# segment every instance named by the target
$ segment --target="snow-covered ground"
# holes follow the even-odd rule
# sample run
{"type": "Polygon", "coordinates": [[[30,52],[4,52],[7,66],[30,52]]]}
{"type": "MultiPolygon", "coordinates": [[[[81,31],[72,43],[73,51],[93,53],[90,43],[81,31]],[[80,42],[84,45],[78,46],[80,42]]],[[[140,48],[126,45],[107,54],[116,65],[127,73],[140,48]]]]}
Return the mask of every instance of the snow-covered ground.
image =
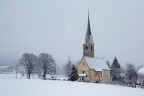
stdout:
{"type": "MultiPolygon", "coordinates": [[[[25,79],[26,77],[26,75],[22,76],[21,74],[16,74],[15,72],[13,73],[6,73],[0,74],[0,79],[17,79],[15,78],[20,79],[25,79]]],[[[31,78],[33,79],[37,79],[39,78],[35,75],[34,77],[32,74],[31,78]]]]}
{"type": "Polygon", "coordinates": [[[6,78],[4,79],[0,78],[0,96],[144,96],[144,89],[138,88],[134,88],[126,87],[111,85],[104,84],[88,83],[78,82],[62,81],[50,80],[32,79],[31,80],[25,79],[18,79],[12,78],[10,77],[11,79],[6,78]]]}
{"type": "MultiPolygon", "coordinates": [[[[20,79],[26,79],[26,75],[22,76],[21,74],[17,74],[17,76],[15,72],[12,73],[6,73],[0,74],[0,79],[17,79],[15,78],[20,79]]],[[[47,75],[47,79],[52,79],[52,76],[54,80],[55,78],[61,80],[68,80],[68,77],[67,77],[63,75],[47,75]]],[[[31,79],[39,79],[37,75],[33,75],[32,74],[31,79]]]]}

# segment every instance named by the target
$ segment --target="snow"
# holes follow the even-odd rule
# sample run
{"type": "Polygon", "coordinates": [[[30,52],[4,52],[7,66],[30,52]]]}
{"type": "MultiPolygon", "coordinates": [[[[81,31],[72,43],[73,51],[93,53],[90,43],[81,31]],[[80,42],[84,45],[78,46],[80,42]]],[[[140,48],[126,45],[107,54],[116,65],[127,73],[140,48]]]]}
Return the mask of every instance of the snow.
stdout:
{"type": "Polygon", "coordinates": [[[79,74],[79,76],[83,77],[87,75],[88,74],[79,74]]]}
{"type": "Polygon", "coordinates": [[[118,86],[102,84],[90,83],[76,82],[64,81],[46,80],[39,80],[31,79],[33,80],[21,79],[1,79],[0,82],[0,91],[1,89],[0,95],[3,96],[143,96],[144,94],[144,90],[139,88],[133,88],[118,86]]]}
{"type": "Polygon", "coordinates": [[[102,71],[104,69],[110,70],[104,59],[100,59],[88,57],[84,57],[89,67],[89,68],[94,69],[97,71],[102,71]]]}
{"type": "Polygon", "coordinates": [[[138,70],[138,74],[140,74],[144,75],[144,67],[138,70]]]}
{"type": "MultiPolygon", "coordinates": [[[[9,74],[11,73],[6,74],[2,73],[4,74],[0,74],[0,79],[15,79],[16,77],[16,74],[13,73],[9,74]]],[[[20,78],[21,76],[19,73],[17,76],[18,77],[20,78]]]]}
{"type": "MultiPolygon", "coordinates": [[[[52,80],[46,80],[36,79],[36,78],[28,80],[23,77],[21,79],[21,74],[19,74],[17,75],[18,79],[15,79],[16,75],[17,74],[11,73],[13,74],[0,74],[0,96],[143,96],[144,94],[144,90],[139,88],[134,88],[118,86],[114,85],[102,84],[93,83],[77,82],[64,81],[52,80]]],[[[62,78],[65,76],[59,76],[57,77],[56,75],[56,78],[62,78]]]]}
{"type": "MultiPolygon", "coordinates": [[[[17,73],[17,76],[15,72],[11,73],[5,74],[4,73],[0,74],[0,79],[17,79],[15,78],[20,79],[26,79],[26,73],[23,77],[20,73],[17,73]]],[[[47,79],[52,79],[64,80],[68,80],[68,77],[64,75],[46,75],[47,79]],[[52,77],[53,77],[54,78],[52,78],[52,77]]],[[[39,79],[37,75],[31,75],[31,79],[39,79]]]]}

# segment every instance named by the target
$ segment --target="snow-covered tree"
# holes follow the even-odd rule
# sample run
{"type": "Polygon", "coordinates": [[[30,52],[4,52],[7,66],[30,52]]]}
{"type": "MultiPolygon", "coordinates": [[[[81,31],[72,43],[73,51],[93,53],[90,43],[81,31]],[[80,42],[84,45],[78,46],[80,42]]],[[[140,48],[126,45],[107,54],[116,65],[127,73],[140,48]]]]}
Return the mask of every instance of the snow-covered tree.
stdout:
{"type": "Polygon", "coordinates": [[[43,75],[43,79],[46,80],[46,75],[49,74],[55,74],[56,72],[56,65],[55,61],[52,56],[46,53],[42,53],[40,54],[39,55],[39,59],[42,70],[43,75]]]}
{"type": "Polygon", "coordinates": [[[76,81],[78,78],[77,70],[74,64],[73,65],[71,71],[71,73],[69,79],[71,81],[76,81]]]}
{"type": "Polygon", "coordinates": [[[144,65],[141,65],[137,67],[138,69],[137,73],[138,71],[138,84],[142,87],[140,88],[144,88],[144,65]]]}
{"type": "Polygon", "coordinates": [[[136,83],[138,78],[138,75],[136,71],[135,72],[135,68],[133,64],[127,64],[126,76],[127,82],[129,85],[130,83],[132,87],[136,87],[136,83]]]}
{"type": "Polygon", "coordinates": [[[121,79],[121,67],[116,57],[115,57],[113,62],[110,68],[111,69],[110,73],[112,81],[120,81],[121,79]]]}
{"type": "Polygon", "coordinates": [[[64,65],[63,67],[65,75],[68,76],[71,74],[71,71],[73,63],[72,62],[70,58],[68,58],[68,60],[64,65]]]}
{"type": "Polygon", "coordinates": [[[33,55],[35,54],[29,53],[25,53],[21,56],[23,57],[19,60],[21,67],[25,68],[25,71],[27,75],[27,78],[30,79],[31,75],[31,74],[35,72],[35,68],[38,60],[37,56],[33,55]]]}

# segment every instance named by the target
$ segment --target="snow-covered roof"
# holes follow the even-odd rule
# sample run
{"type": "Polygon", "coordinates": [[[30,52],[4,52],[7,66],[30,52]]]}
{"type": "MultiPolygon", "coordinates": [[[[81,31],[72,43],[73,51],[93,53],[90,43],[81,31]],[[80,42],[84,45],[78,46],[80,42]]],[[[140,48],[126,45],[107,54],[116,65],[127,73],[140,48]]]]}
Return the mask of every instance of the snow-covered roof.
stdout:
{"type": "Polygon", "coordinates": [[[90,69],[95,69],[97,71],[102,71],[104,69],[110,70],[107,64],[106,65],[106,61],[103,59],[94,58],[90,57],[84,57],[84,58],[88,65],[90,69]]]}
{"type": "Polygon", "coordinates": [[[88,74],[79,74],[79,76],[83,77],[87,75],[88,74]]]}
{"type": "Polygon", "coordinates": [[[138,71],[138,74],[144,74],[144,67],[142,69],[141,67],[138,71]]]}

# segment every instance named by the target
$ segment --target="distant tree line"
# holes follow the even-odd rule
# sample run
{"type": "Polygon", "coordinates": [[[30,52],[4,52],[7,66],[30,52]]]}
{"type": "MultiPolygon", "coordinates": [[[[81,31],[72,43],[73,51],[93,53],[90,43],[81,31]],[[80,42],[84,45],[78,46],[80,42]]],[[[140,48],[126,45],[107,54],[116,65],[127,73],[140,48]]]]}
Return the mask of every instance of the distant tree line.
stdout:
{"type": "Polygon", "coordinates": [[[53,56],[46,53],[42,53],[37,56],[32,53],[24,53],[21,58],[20,60],[19,58],[19,62],[18,66],[22,69],[25,69],[21,72],[24,74],[24,73],[26,74],[28,79],[30,79],[32,74],[36,74],[40,77],[42,77],[45,81],[46,79],[46,75],[49,74],[56,74],[56,66],[55,59],[52,57],[53,56]]]}

